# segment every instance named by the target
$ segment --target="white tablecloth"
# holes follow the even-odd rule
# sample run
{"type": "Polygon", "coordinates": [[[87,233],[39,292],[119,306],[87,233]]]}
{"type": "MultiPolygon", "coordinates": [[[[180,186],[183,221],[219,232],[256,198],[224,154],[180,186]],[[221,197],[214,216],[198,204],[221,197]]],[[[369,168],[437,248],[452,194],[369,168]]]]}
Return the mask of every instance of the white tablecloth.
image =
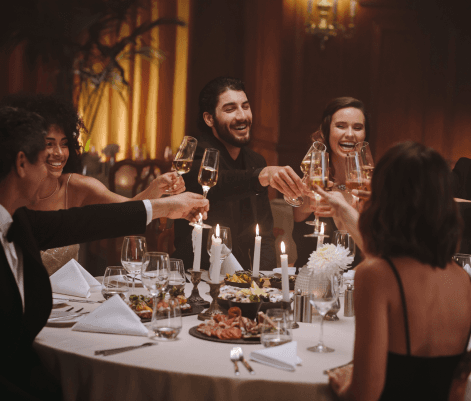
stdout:
{"type": "MultiPolygon", "coordinates": [[[[143,337],[89,333],[72,331],[70,327],[45,327],[36,338],[35,347],[44,363],[52,370],[62,383],[64,400],[167,400],[239,400],[243,401],[258,400],[285,400],[294,397],[297,401],[308,400],[333,400],[332,395],[327,385],[327,377],[321,372],[325,369],[346,363],[352,359],[354,335],[354,318],[345,318],[341,309],[339,313],[340,321],[324,323],[324,340],[327,345],[334,348],[335,352],[327,354],[310,353],[307,348],[318,342],[320,318],[315,316],[312,324],[301,323],[299,329],[293,330],[293,338],[298,344],[298,354],[303,360],[302,365],[297,367],[295,372],[287,372],[250,361],[257,374],[252,375],[240,364],[241,376],[235,377],[234,367],[228,356],[234,344],[210,342],[192,337],[188,332],[190,328],[199,324],[196,316],[183,317],[183,328],[175,342],[160,342],[155,346],[131,351],[107,357],[93,355],[95,350],[142,344],[150,339],[143,337]]],[[[251,351],[264,348],[261,344],[241,346],[247,359],[251,351]]],[[[199,286],[200,294],[207,299],[208,284],[201,282],[199,286]]],[[[74,306],[84,306],[85,310],[92,310],[100,304],[70,304],[74,306]]],[[[92,293],[91,300],[103,299],[100,293],[92,293]]],[[[190,294],[192,285],[187,283],[186,294],[190,294]]]]}

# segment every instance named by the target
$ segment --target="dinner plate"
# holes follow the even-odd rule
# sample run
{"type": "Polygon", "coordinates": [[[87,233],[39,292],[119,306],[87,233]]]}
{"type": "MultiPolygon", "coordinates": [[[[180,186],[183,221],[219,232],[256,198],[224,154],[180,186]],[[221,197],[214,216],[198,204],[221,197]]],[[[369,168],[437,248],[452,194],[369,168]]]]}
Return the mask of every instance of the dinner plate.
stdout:
{"type": "Polygon", "coordinates": [[[54,299],[53,297],[53,308],[60,308],[66,305],[67,305],[67,301],[59,299],[54,299]]]}
{"type": "MultiPolygon", "coordinates": [[[[200,313],[210,305],[210,304],[208,301],[207,303],[195,305],[192,305],[192,307],[191,311],[183,310],[181,311],[182,315],[182,317],[196,315],[200,313]]],[[[141,321],[144,323],[146,323],[151,321],[151,319],[142,319],[141,317],[141,321]]]]}
{"type": "Polygon", "coordinates": [[[217,342],[237,344],[260,344],[260,338],[259,336],[250,338],[232,339],[220,339],[216,337],[210,337],[198,331],[197,330],[198,326],[193,326],[195,327],[190,328],[189,333],[191,335],[196,338],[197,338],[208,341],[217,342]]]}

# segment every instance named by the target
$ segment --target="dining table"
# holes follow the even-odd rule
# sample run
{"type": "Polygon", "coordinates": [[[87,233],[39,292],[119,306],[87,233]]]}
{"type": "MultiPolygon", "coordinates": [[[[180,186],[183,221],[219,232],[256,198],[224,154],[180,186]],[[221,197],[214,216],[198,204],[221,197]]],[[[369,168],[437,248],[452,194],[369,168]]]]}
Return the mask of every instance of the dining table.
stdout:
{"type": "MultiPolygon", "coordinates": [[[[265,348],[259,343],[241,344],[244,355],[256,373],[251,375],[243,365],[239,363],[240,375],[235,375],[234,366],[230,359],[230,351],[237,344],[216,342],[193,337],[188,331],[202,322],[194,315],[182,317],[182,329],[175,341],[160,341],[150,329],[148,337],[73,331],[72,324],[46,326],[36,338],[34,346],[43,363],[56,377],[62,385],[64,401],[86,400],[91,401],[114,400],[169,400],[223,400],[236,401],[285,400],[289,399],[330,401],[336,399],[328,385],[328,376],[323,372],[327,369],[345,364],[352,360],[354,340],[354,317],[343,317],[343,298],[341,298],[341,308],[338,313],[339,321],[324,321],[324,343],[336,351],[329,353],[314,353],[307,349],[318,343],[320,331],[320,316],[313,315],[312,323],[299,323],[299,328],[292,329],[292,337],[297,345],[297,355],[303,361],[292,371],[282,370],[250,360],[250,353],[265,348]],[[96,355],[94,351],[142,344],[155,341],[156,345],[108,356],[96,355]]],[[[102,303],[76,303],[69,301],[65,307],[80,306],[86,311],[92,311],[102,303]]],[[[100,287],[93,287],[88,301],[103,301],[100,287]]],[[[198,287],[201,296],[209,301],[209,285],[202,280],[198,287]]],[[[148,295],[144,288],[138,286],[135,293],[148,295]]],[[[185,289],[186,296],[191,293],[192,284],[187,283],[185,289]]],[[[468,385],[467,400],[471,400],[471,386],[468,385]]],[[[71,300],[81,298],[65,297],[71,300]]]]}

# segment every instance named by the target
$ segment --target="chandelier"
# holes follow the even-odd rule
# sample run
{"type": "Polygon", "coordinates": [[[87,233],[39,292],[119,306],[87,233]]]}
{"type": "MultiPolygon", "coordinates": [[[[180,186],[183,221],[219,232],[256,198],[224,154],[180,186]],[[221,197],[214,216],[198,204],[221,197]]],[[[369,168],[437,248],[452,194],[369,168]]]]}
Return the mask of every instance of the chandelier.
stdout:
{"type": "Polygon", "coordinates": [[[347,38],[351,38],[354,32],[355,26],[354,22],[356,13],[357,0],[349,0],[349,15],[346,17],[349,21],[346,26],[346,27],[339,22],[338,6],[339,0],[308,0],[307,13],[306,32],[310,34],[315,35],[320,38],[320,46],[321,50],[325,50],[325,44],[330,37],[335,37],[340,34],[347,38]]]}

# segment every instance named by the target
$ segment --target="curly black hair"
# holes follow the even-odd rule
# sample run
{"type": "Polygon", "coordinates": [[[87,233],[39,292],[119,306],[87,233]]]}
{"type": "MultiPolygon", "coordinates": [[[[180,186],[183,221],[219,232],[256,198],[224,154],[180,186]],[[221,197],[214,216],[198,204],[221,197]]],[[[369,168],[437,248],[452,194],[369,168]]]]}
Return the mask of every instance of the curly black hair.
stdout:
{"type": "Polygon", "coordinates": [[[81,158],[81,147],[79,143],[79,137],[81,132],[87,132],[83,122],[72,103],[58,96],[49,94],[40,94],[18,93],[5,96],[0,103],[1,106],[7,106],[22,109],[39,114],[46,122],[48,129],[53,125],[59,126],[63,131],[68,141],[69,157],[67,162],[63,170],[64,173],[80,173],[82,169],[81,158]]]}

